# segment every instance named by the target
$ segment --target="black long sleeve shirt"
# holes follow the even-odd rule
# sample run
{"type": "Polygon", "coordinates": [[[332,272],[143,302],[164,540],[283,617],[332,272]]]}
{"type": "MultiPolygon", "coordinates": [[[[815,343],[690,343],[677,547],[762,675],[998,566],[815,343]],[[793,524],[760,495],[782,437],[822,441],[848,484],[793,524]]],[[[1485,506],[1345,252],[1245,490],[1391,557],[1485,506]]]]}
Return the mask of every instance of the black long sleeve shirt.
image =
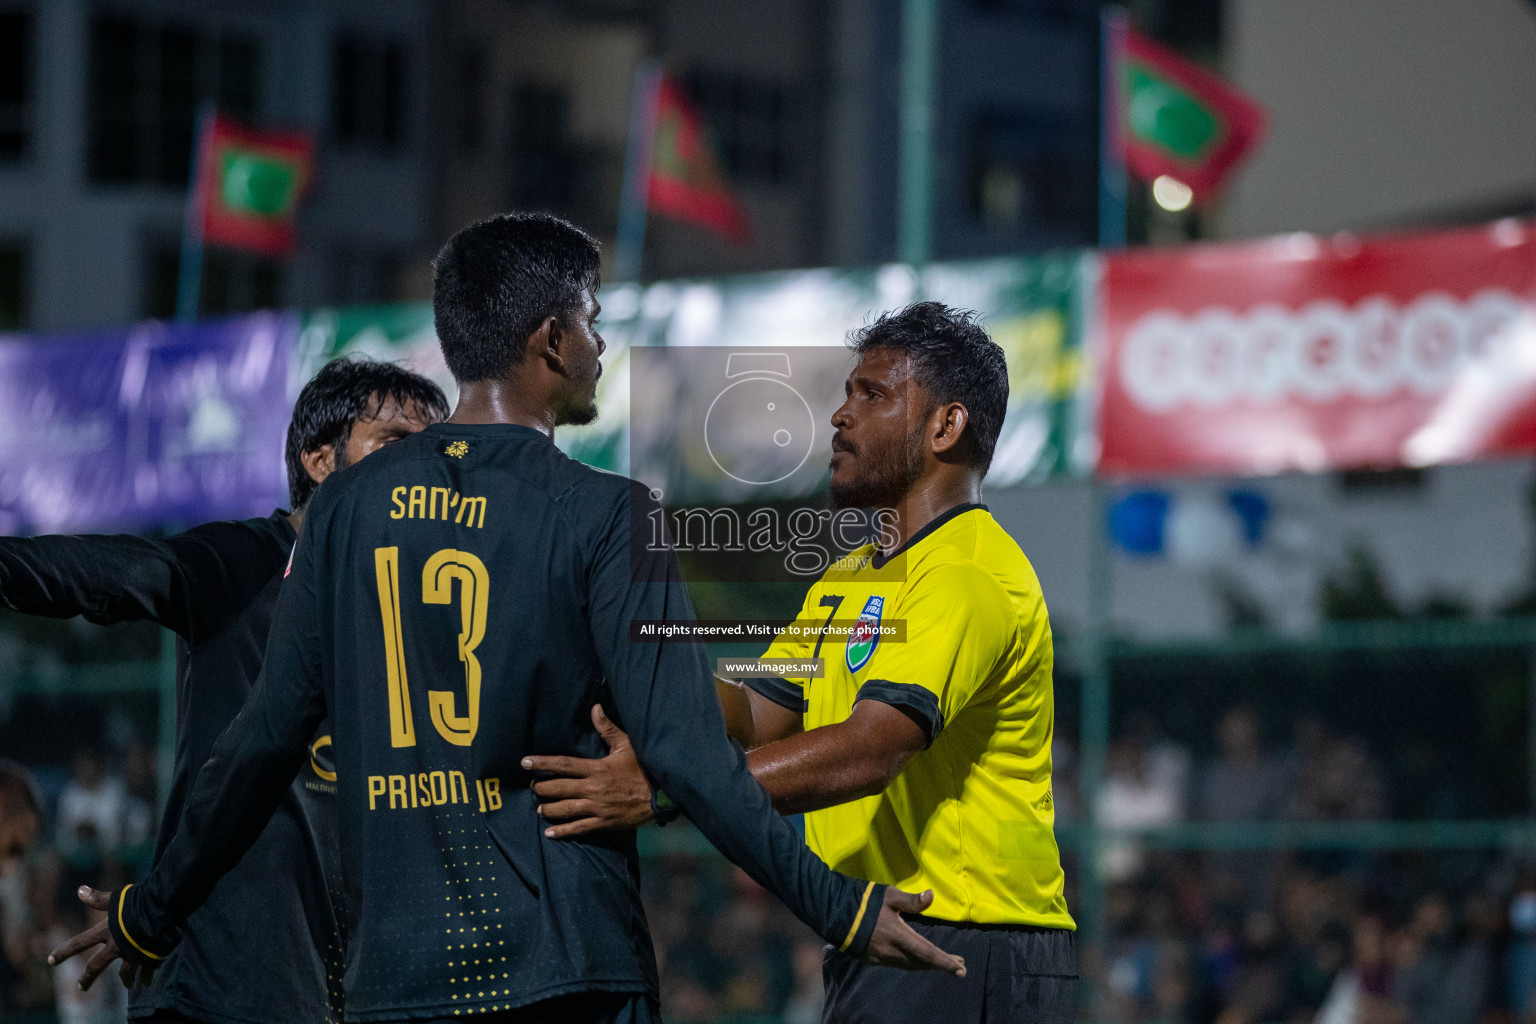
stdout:
{"type": "MultiPolygon", "coordinates": [[[[261,519],[206,524],[162,541],[128,535],[0,538],[0,606],[33,615],[84,618],[103,625],[148,619],[177,633],[177,731],[174,772],[157,843],[157,859],[174,834],[196,775],[217,739],[238,714],[257,679],[285,565],[296,537],[285,513],[261,519]]],[[[214,887],[205,903],[188,919],[183,940],[149,986],[130,995],[129,1017],[141,1018],[166,1009],[212,1024],[288,1024],[336,1017],[340,983],[327,986],[327,975],[339,975],[342,942],[326,875],[336,875],[335,790],[331,754],[323,725],[311,741],[315,755],[280,796],[276,812],[237,867],[214,887]],[[261,986],[251,984],[247,936],[254,930],[273,939],[261,952],[261,986]]]]}
{"type": "MultiPolygon", "coordinates": [[[[630,620],[693,618],[670,552],[647,552],[631,538],[646,531],[634,503],[648,501],[638,483],[574,463],[537,431],[512,425],[439,425],[389,447],[327,480],[314,500],[279,603],[261,683],[200,773],[178,833],[148,880],[122,894],[109,919],[125,955],[143,962],[173,947],[180,926],[256,833],[305,757],[306,739],[327,712],[335,724],[343,869],[351,918],[345,985],[348,1021],[407,1020],[511,1008],[569,992],[600,990],[657,992],[657,971],[640,898],[634,834],[612,831],[560,842],[545,839],[521,758],[535,753],[601,757],[605,747],[589,721],[590,706],[602,701],[628,731],[643,765],[711,841],[830,942],[857,954],[866,946],[880,908],[881,888],[829,871],[777,814],[727,737],[703,650],[692,644],[630,642],[630,620]]],[[[253,931],[252,949],[268,942],[253,931]]]]}

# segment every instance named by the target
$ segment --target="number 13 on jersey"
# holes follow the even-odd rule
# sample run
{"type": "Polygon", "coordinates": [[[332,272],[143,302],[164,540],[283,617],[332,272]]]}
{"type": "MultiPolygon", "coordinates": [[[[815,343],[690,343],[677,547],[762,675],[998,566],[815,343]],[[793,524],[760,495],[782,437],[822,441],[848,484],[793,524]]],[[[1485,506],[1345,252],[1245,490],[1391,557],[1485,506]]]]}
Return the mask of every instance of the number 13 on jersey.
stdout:
{"type": "MultiPolygon", "coordinates": [[[[439,734],[452,745],[470,746],[477,731],[482,669],[474,652],[485,636],[489,583],[487,569],[476,555],[455,549],[442,549],[428,558],[422,572],[422,602],[447,606],[453,602],[453,582],[458,581],[461,621],[457,651],[465,670],[466,713],[457,714],[455,696],[451,691],[427,691],[432,721],[439,734]]],[[[392,747],[416,746],[401,622],[399,547],[375,548],[376,579],[383,627],[388,689],[388,703],[392,747]]]]}

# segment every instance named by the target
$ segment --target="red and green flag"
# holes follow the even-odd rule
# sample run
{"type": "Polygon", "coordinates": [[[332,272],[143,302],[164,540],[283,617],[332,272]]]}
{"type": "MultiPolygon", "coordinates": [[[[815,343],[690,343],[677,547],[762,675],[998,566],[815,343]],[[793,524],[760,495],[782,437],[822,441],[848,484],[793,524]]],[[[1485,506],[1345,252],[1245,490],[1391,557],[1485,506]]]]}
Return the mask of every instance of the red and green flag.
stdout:
{"type": "Polygon", "coordinates": [[[295,214],[312,176],[314,145],[308,134],[247,129],[218,114],[206,119],[200,141],[198,183],[194,199],[199,208],[196,219],[204,244],[224,245],[276,256],[290,256],[296,244],[295,214]]]}
{"type": "Polygon", "coordinates": [[[1122,34],[1117,64],[1119,113],[1117,124],[1121,151],[1129,171],[1149,182],[1165,175],[1181,181],[1193,191],[1197,202],[1217,191],[1235,166],[1264,135],[1266,120],[1263,108],[1254,100],[1196,64],[1128,28],[1122,34]]]}
{"type": "Polygon", "coordinates": [[[730,190],[702,118],[677,83],[670,76],[662,75],[656,88],[655,115],[647,193],[649,210],[708,227],[739,243],[750,236],[746,214],[730,190]]]}

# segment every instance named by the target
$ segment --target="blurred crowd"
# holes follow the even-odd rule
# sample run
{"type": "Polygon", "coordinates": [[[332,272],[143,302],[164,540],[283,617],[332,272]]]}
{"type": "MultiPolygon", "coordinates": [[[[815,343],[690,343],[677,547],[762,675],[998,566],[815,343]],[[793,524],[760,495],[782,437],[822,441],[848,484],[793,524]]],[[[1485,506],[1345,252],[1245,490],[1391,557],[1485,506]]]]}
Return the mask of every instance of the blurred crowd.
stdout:
{"type": "MultiPolygon", "coordinates": [[[[119,752],[81,748],[67,767],[32,766],[47,815],[40,841],[28,857],[0,868],[0,1019],[9,1024],[118,1024],[126,1018],[125,993],[113,973],[84,994],[76,986],[84,957],[53,970],[45,962],[49,950],[93,921],[75,894],[81,884],[114,887],[136,880],[152,861],[156,819],[154,752],[134,743],[119,752]]],[[[649,859],[644,867],[645,898],[656,946],[668,1019],[683,1022],[719,1021],[812,1024],[820,1019],[822,943],[775,899],[721,858],[678,855],[649,859]]]]}
{"type": "MultiPolygon", "coordinates": [[[[1110,748],[1097,816],[1101,825],[1117,830],[1198,822],[1232,825],[1224,850],[1185,853],[1150,849],[1123,837],[1105,842],[1097,867],[1108,886],[1108,949],[1090,968],[1096,992],[1091,1018],[1126,1024],[1258,1024],[1262,1022],[1314,1022],[1318,1024],[1522,1024],[1536,1020],[1536,857],[1495,852],[1374,852],[1356,849],[1289,851],[1245,849],[1240,826],[1257,822],[1373,821],[1389,817],[1388,779],[1366,742],[1303,718],[1288,747],[1267,747],[1254,711],[1238,706],[1216,720],[1213,756],[1201,759],[1165,737],[1147,720],[1136,721],[1110,748]]],[[[1068,744],[1057,747],[1059,825],[1081,813],[1068,744]]]]}
{"type": "MultiPolygon", "coordinates": [[[[1169,852],[1122,839],[1107,843],[1096,866],[1108,884],[1109,944],[1104,957],[1087,961],[1095,995],[1083,1018],[1123,1024],[1536,1024],[1536,862],[1500,852],[1243,851],[1169,852]]],[[[124,999],[115,978],[83,995],[75,986],[79,966],[52,971],[44,963],[48,949],[89,922],[74,893],[81,883],[115,886],[135,879],[150,862],[155,826],[155,763],[152,751],[132,742],[114,749],[80,749],[66,765],[33,767],[48,817],[37,850],[0,874],[0,1016],[8,1023],[106,1024],[124,1019],[124,999]]],[[[1389,779],[1366,742],[1304,720],[1286,745],[1265,743],[1257,714],[1240,706],[1215,721],[1210,757],[1199,757],[1140,720],[1113,743],[1099,809],[1101,824],[1116,828],[1211,822],[1378,820],[1388,815],[1389,779]]],[[[822,944],[777,901],[720,858],[670,854],[645,861],[644,887],[669,1021],[807,1024],[820,1020],[822,944]]],[[[1057,807],[1064,841],[1080,819],[1073,749],[1063,741],[1057,748],[1057,807]]],[[[1071,880],[1079,868],[1069,842],[1063,841],[1071,880]]]]}
{"type": "Polygon", "coordinates": [[[135,879],[152,857],[155,824],[155,760],[152,751],[135,743],[112,756],[92,747],[78,749],[67,768],[35,766],[32,773],[47,813],[39,847],[23,860],[6,865],[0,872],[0,1010],[6,1020],[47,1020],[54,1016],[63,1024],[102,1024],[123,1019],[125,1005],[120,985],[100,985],[84,994],[76,986],[82,963],[68,963],[56,972],[46,967],[47,950],[93,921],[74,893],[81,884],[116,886],[135,879]]]}

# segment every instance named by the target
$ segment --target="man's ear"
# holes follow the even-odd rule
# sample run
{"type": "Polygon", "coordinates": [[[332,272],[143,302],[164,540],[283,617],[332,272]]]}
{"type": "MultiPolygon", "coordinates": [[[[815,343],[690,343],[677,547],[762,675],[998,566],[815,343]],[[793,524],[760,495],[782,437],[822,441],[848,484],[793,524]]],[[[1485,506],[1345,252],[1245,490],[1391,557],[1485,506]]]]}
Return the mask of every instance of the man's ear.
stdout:
{"type": "Polygon", "coordinates": [[[968,409],[956,401],[939,406],[930,417],[929,424],[932,448],[935,453],[941,456],[953,450],[960,442],[969,419],[968,409]]]}
{"type": "Polygon", "coordinates": [[[555,317],[551,316],[545,318],[528,338],[526,344],[525,359],[532,358],[543,360],[555,373],[563,373],[563,356],[561,351],[564,340],[564,333],[555,317]]]}
{"type": "Polygon", "coordinates": [[[301,462],[310,478],[317,484],[321,482],[335,470],[335,446],[331,444],[325,444],[315,449],[303,451],[300,456],[301,462]]]}

